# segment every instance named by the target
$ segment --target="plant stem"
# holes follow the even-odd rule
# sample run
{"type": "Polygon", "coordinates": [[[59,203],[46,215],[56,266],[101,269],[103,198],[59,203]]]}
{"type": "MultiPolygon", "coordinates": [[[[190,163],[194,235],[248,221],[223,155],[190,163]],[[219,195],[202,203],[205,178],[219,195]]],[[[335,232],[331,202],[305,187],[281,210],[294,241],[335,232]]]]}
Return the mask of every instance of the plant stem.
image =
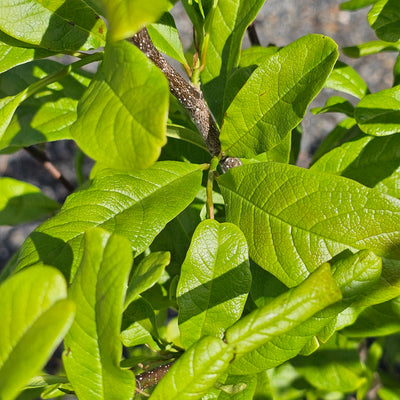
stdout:
{"type": "Polygon", "coordinates": [[[75,189],[74,187],[62,174],[53,164],[45,153],[32,146],[29,147],[24,147],[24,151],[25,150],[34,158],[43,165],[46,170],[56,179],[67,189],[68,193],[72,193],[75,189]]]}
{"type": "Polygon", "coordinates": [[[220,156],[221,148],[219,137],[219,130],[212,114],[201,92],[187,82],[165,59],[157,50],[151,40],[146,29],[144,28],[133,36],[130,41],[140,49],[164,74],[168,80],[170,91],[187,110],[190,114],[206,145],[208,150],[211,155],[220,157],[220,164],[224,172],[233,167],[241,164],[239,159],[229,157],[223,158],[220,156]]]}
{"type": "Polygon", "coordinates": [[[175,362],[172,362],[167,364],[161,365],[149,371],[146,371],[136,376],[136,386],[141,390],[157,385],[159,381],[163,378],[170,368],[175,362]]]}
{"type": "Polygon", "coordinates": [[[255,27],[255,23],[253,21],[252,25],[251,23],[247,29],[247,32],[252,46],[260,46],[261,44],[255,27]]]}
{"type": "Polygon", "coordinates": [[[218,166],[219,159],[215,156],[211,161],[210,167],[208,173],[207,185],[206,187],[207,203],[208,215],[210,219],[214,219],[214,207],[212,195],[213,193],[213,184],[217,166],[218,166]]]}

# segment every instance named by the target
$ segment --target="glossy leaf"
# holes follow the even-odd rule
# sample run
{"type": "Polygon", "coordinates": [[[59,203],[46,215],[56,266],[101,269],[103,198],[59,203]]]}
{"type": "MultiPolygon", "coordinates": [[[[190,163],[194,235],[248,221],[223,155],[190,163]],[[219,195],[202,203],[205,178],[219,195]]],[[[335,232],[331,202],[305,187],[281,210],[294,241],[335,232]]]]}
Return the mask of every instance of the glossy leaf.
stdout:
{"type": "Polygon", "coordinates": [[[157,49],[161,52],[178,61],[182,64],[188,66],[185,56],[179,34],[172,16],[170,13],[165,13],[157,22],[148,26],[147,29],[151,39],[157,49]]]}
{"type": "Polygon", "coordinates": [[[125,40],[114,44],[108,44],[105,50],[104,60],[94,80],[78,105],[78,119],[72,128],[72,135],[84,152],[94,159],[109,167],[126,170],[149,167],[157,160],[162,146],[167,142],[165,135],[168,111],[169,90],[167,80],[159,69],[137,48],[125,40]]]}
{"type": "Polygon", "coordinates": [[[360,99],[366,95],[368,91],[368,88],[366,84],[359,74],[350,66],[342,62],[338,61],[335,65],[335,67],[325,83],[326,87],[346,93],[354,96],[360,99]]]}
{"type": "Polygon", "coordinates": [[[0,178],[0,225],[16,225],[23,223],[40,219],[56,211],[60,208],[60,204],[44,195],[37,187],[24,182],[19,181],[14,178],[0,178]]]}
{"type": "Polygon", "coordinates": [[[224,153],[231,156],[249,158],[273,148],[285,138],[301,121],[310,102],[322,88],[325,81],[329,75],[338,56],[337,45],[330,39],[321,35],[309,35],[295,41],[267,59],[255,70],[234,99],[226,112],[221,132],[221,146],[224,153]]]}
{"type": "Polygon", "coordinates": [[[375,0],[349,0],[342,3],[340,5],[340,9],[343,10],[356,10],[370,5],[377,1],[375,0]]]}
{"type": "Polygon", "coordinates": [[[0,74],[18,65],[37,59],[48,57],[55,54],[53,52],[40,48],[35,47],[27,48],[27,44],[19,41],[11,37],[0,31],[0,74]]]}
{"type": "Polygon", "coordinates": [[[368,20],[371,27],[375,30],[376,34],[380,39],[391,42],[395,42],[400,40],[400,6],[397,0],[380,0],[375,2],[368,14],[368,20]]]}
{"type": "Polygon", "coordinates": [[[200,399],[206,393],[208,389],[212,388],[217,381],[219,376],[224,373],[233,357],[233,352],[231,348],[222,341],[216,338],[208,337],[204,337],[194,345],[186,351],[172,367],[156,387],[150,398],[152,400],[192,400],[200,399]]]}
{"type": "Polygon", "coordinates": [[[76,304],[76,316],[71,328],[65,339],[63,360],[67,376],[73,387],[79,399],[131,399],[134,393],[135,385],[134,376],[131,371],[120,369],[119,364],[122,352],[122,346],[119,335],[124,298],[129,273],[132,263],[132,250],[128,240],[120,236],[111,234],[101,229],[92,229],[85,234],[84,253],[80,267],[70,288],[69,296],[76,304]]]}
{"type": "Polygon", "coordinates": [[[105,170],[98,173],[90,186],[69,196],[59,214],[47,221],[38,228],[28,237],[21,250],[18,261],[18,270],[41,260],[45,260],[51,265],[57,266],[68,277],[73,277],[82,256],[82,241],[84,233],[91,228],[98,226],[113,232],[121,234],[129,239],[132,247],[138,254],[148,247],[156,235],[163,229],[166,224],[190,204],[200,188],[203,166],[199,166],[174,162],[159,162],[149,169],[127,173],[105,170]],[[162,208],[157,207],[160,201],[164,204],[162,208]]]}
{"type": "Polygon", "coordinates": [[[3,0],[0,6],[0,29],[8,35],[31,45],[36,45],[48,50],[63,52],[73,52],[77,50],[84,50],[95,49],[104,45],[106,29],[105,23],[81,0],[60,0],[49,2],[42,2],[38,0],[24,0],[16,2],[12,0],[3,0]]]}
{"type": "MultiPolygon", "coordinates": [[[[369,296],[370,290],[380,277],[381,271],[381,260],[371,252],[364,250],[343,259],[334,264],[334,278],[343,294],[343,301],[336,303],[317,313],[312,317],[286,333],[275,337],[264,345],[244,355],[232,364],[229,372],[233,374],[254,374],[280,365],[299,354],[307,344],[318,336],[317,345],[319,340],[327,340],[336,330],[335,322],[337,314],[362,296],[369,296]],[[321,338],[323,332],[325,336],[321,338]]],[[[279,295],[285,290],[282,284],[265,271],[258,268],[253,273],[254,280],[258,280],[254,283],[259,288],[251,292],[254,300],[259,308],[277,299],[279,295]]]]}
{"type": "Polygon", "coordinates": [[[238,225],[245,234],[249,247],[250,257],[261,266],[272,273],[288,286],[299,284],[307,275],[320,265],[347,248],[360,249],[369,248],[379,255],[400,260],[400,249],[397,232],[400,221],[400,202],[348,179],[334,175],[307,170],[293,166],[270,162],[246,165],[232,169],[219,178],[218,182],[227,205],[227,220],[238,225]]]}
{"type": "Polygon", "coordinates": [[[223,381],[219,380],[216,386],[220,391],[219,395],[215,398],[218,400],[252,400],[256,397],[254,397],[257,385],[257,376],[247,375],[242,376],[236,375],[228,375],[223,381]]]}
{"type": "Polygon", "coordinates": [[[311,109],[311,112],[316,115],[329,112],[334,112],[343,113],[349,117],[353,117],[354,113],[354,107],[349,101],[342,97],[338,96],[331,96],[326,102],[325,106],[311,109]]]}
{"type": "Polygon", "coordinates": [[[11,277],[0,286],[0,313],[2,329],[0,331],[0,397],[5,400],[10,400],[15,398],[28,382],[45,364],[60,343],[71,325],[74,315],[74,305],[70,300],[66,300],[67,292],[66,283],[63,277],[56,269],[45,266],[34,266],[11,277]]]}
{"type": "Polygon", "coordinates": [[[393,68],[393,86],[395,86],[400,85],[400,55],[398,55],[395,64],[393,68]]]}
{"type": "Polygon", "coordinates": [[[386,51],[398,52],[400,49],[400,42],[371,41],[355,46],[346,47],[342,48],[344,54],[350,57],[356,58],[378,53],[386,51]]]}
{"type": "Polygon", "coordinates": [[[268,342],[274,337],[286,333],[311,317],[317,312],[334,303],[342,298],[341,292],[331,274],[330,268],[328,264],[324,264],[300,285],[295,288],[291,289],[279,296],[268,304],[261,308],[253,311],[228,329],[225,336],[227,343],[234,347],[236,354],[240,355],[254,350],[268,342]]]}
{"type": "Polygon", "coordinates": [[[400,189],[398,184],[400,177],[400,161],[398,155],[398,149],[400,145],[400,135],[396,134],[385,137],[379,137],[363,136],[351,141],[345,143],[329,152],[319,159],[310,169],[314,171],[321,171],[344,176],[357,181],[367,186],[378,190],[394,197],[400,198],[400,189]]]}
{"type": "Polygon", "coordinates": [[[127,291],[125,302],[125,308],[143,292],[153,286],[160,278],[165,268],[170,264],[170,252],[154,252],[143,259],[138,265],[134,267],[132,273],[127,291]]]}
{"type": "Polygon", "coordinates": [[[390,89],[386,89],[379,92],[364,97],[358,104],[355,110],[355,118],[361,130],[369,135],[380,136],[390,135],[394,133],[400,132],[400,86],[395,87],[390,89]]]}
{"type": "Polygon", "coordinates": [[[171,0],[153,0],[149,2],[138,0],[90,0],[95,2],[103,12],[103,14],[109,22],[110,30],[110,38],[114,41],[118,41],[132,36],[146,25],[156,21],[161,17],[161,15],[171,7],[171,0]]]}
{"type": "Polygon", "coordinates": [[[222,338],[225,330],[240,318],[250,288],[251,278],[248,259],[248,250],[245,238],[238,228],[234,224],[225,223],[221,224],[213,220],[204,220],[197,228],[193,235],[190,247],[182,267],[177,292],[177,299],[179,307],[179,328],[181,335],[181,342],[186,348],[190,346],[203,336],[214,336],[222,338]]]}
{"type": "Polygon", "coordinates": [[[206,65],[204,70],[201,75],[202,87],[205,97],[218,123],[222,123],[224,106],[223,104],[224,94],[227,88],[227,81],[230,74],[234,68],[238,66],[242,41],[245,32],[248,26],[255,18],[258,12],[264,3],[264,0],[219,0],[209,29],[209,44],[208,44],[206,65]]]}

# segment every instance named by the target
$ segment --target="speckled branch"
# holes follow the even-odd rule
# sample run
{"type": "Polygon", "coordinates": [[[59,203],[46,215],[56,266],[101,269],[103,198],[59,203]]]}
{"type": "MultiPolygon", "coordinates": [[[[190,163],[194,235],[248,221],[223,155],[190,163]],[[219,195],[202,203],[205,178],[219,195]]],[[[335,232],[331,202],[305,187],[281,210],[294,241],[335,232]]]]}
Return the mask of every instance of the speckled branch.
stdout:
{"type": "MultiPolygon", "coordinates": [[[[146,28],[144,28],[132,37],[130,41],[140,49],[155,65],[159,67],[164,74],[168,79],[170,91],[187,110],[190,114],[206,145],[208,150],[212,156],[219,156],[221,149],[219,137],[219,130],[212,114],[201,92],[187,82],[166,60],[158,51],[152,42],[146,28]]],[[[224,172],[234,166],[241,165],[240,160],[228,157],[219,161],[224,172]]]]}

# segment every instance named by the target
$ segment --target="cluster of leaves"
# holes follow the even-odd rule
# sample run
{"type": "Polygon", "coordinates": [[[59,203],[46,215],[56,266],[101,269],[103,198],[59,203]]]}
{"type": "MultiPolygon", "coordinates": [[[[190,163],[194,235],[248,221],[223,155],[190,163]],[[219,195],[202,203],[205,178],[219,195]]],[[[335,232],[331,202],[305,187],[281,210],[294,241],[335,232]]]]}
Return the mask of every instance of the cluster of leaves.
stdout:
{"type": "MultiPolygon", "coordinates": [[[[33,232],[3,270],[0,288],[0,399],[51,398],[74,392],[80,400],[145,398],[158,399],[343,399],[352,392],[361,400],[373,387],[384,400],[399,398],[400,271],[400,121],[400,57],[394,65],[394,87],[372,94],[356,71],[338,60],[338,47],[330,38],[313,33],[282,48],[257,46],[241,51],[243,37],[265,0],[181,0],[195,28],[195,45],[185,54],[170,10],[173,0],[63,0],[44,2],[37,0],[2,0],[0,7],[0,152],[9,154],[24,147],[62,139],[72,139],[96,162],[89,180],[67,198],[62,207],[33,186],[7,178],[0,178],[0,223],[14,225],[57,212],[33,232]],[[146,26],[156,49],[180,62],[191,78],[191,85],[202,92],[220,130],[221,153],[212,158],[185,105],[185,95],[178,101],[170,95],[171,80],[127,39],[146,26]],[[324,86],[352,96],[354,102],[335,95],[313,113],[340,112],[346,116],[317,149],[310,169],[295,167],[301,134],[300,124],[309,104],[324,86]],[[44,364],[64,339],[63,367],[53,375],[43,373],[44,364]],[[240,158],[242,165],[223,173],[217,165],[227,157],[240,158]],[[95,76],[80,67],[101,60],[95,76]],[[78,58],[69,65],[59,63],[56,56],[62,54],[78,58]]],[[[345,53],[358,56],[400,48],[400,3],[396,0],[350,0],[341,6],[350,10],[372,5],[367,19],[381,40],[345,49],[345,53]]]]}

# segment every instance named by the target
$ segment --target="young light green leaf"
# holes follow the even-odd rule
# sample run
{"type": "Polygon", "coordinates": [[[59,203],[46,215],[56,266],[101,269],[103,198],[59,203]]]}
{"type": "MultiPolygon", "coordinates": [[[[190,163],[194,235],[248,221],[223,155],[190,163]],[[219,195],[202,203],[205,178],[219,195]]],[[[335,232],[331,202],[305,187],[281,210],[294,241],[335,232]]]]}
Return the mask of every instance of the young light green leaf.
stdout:
{"type": "Polygon", "coordinates": [[[0,178],[0,225],[15,225],[40,219],[47,215],[56,211],[60,208],[60,204],[56,201],[51,199],[46,196],[36,187],[27,183],[19,181],[14,178],[0,178]]]}
{"type": "Polygon", "coordinates": [[[396,0],[377,0],[368,14],[368,21],[371,27],[375,30],[376,34],[380,39],[391,42],[395,42],[400,40],[400,3],[396,0]]]}
{"type": "Polygon", "coordinates": [[[137,48],[126,41],[121,41],[113,44],[108,42],[105,51],[104,60],[94,80],[78,105],[78,118],[72,129],[72,135],[84,152],[94,159],[109,167],[126,170],[146,168],[152,165],[159,157],[161,148],[166,142],[166,126],[168,114],[168,106],[169,92],[168,83],[162,72],[137,48]]]}
{"type": "Polygon", "coordinates": [[[67,292],[66,283],[60,272],[53,268],[45,266],[34,266],[11,277],[0,285],[0,315],[2,328],[0,332],[0,398],[6,400],[13,400],[29,381],[45,364],[61,341],[71,325],[74,315],[74,305],[70,300],[66,300],[67,292]]]}
{"type": "Polygon", "coordinates": [[[18,65],[37,59],[48,57],[54,55],[54,53],[50,51],[40,48],[34,46],[27,48],[27,44],[19,41],[11,37],[0,31],[0,74],[18,65]]]}
{"type": "Polygon", "coordinates": [[[133,272],[130,279],[129,288],[128,286],[125,302],[125,308],[143,292],[153,286],[160,278],[166,266],[169,265],[171,256],[169,252],[154,252],[142,260],[139,265],[133,268],[133,272]]]}
{"type": "Polygon", "coordinates": [[[351,337],[359,337],[386,336],[398,333],[400,332],[400,296],[387,302],[366,308],[358,317],[355,323],[341,331],[344,335],[351,337]]]}
{"type": "Polygon", "coordinates": [[[382,91],[365,96],[358,104],[355,109],[355,118],[361,130],[366,133],[373,136],[382,136],[389,135],[400,132],[400,85],[393,88],[382,90],[382,91]]]}
{"type": "Polygon", "coordinates": [[[354,114],[354,108],[352,104],[346,99],[342,97],[338,96],[332,96],[326,101],[325,106],[311,109],[311,112],[316,115],[329,112],[335,112],[342,113],[352,118],[354,114]]]}
{"type": "Polygon", "coordinates": [[[374,251],[377,255],[400,260],[400,248],[398,228],[400,224],[400,201],[348,179],[337,176],[273,162],[246,165],[232,169],[219,178],[218,182],[227,205],[227,220],[238,225],[245,234],[249,247],[250,257],[261,266],[276,276],[289,287],[298,284],[311,272],[320,265],[347,248],[358,249],[368,248],[374,251]]]}
{"type": "Polygon", "coordinates": [[[374,41],[370,41],[372,42],[367,42],[356,46],[344,47],[343,46],[342,50],[344,54],[350,57],[357,58],[378,53],[387,51],[391,51],[398,52],[400,49],[400,41],[396,42],[374,41]]]}
{"type": "Polygon", "coordinates": [[[12,0],[3,0],[0,6],[0,29],[10,36],[31,45],[39,46],[45,49],[60,52],[73,52],[79,50],[95,49],[105,44],[106,25],[82,0],[60,0],[49,2],[44,2],[37,0],[24,0],[16,2],[12,0]]]}
{"type": "Polygon", "coordinates": [[[236,355],[242,355],[252,351],[263,345],[269,341],[274,337],[286,333],[311,317],[319,311],[341,299],[342,297],[340,290],[332,276],[329,265],[324,264],[312,274],[301,284],[295,288],[289,290],[272,301],[260,309],[256,309],[229,328],[226,332],[225,338],[228,344],[234,347],[236,355]]]}
{"type": "Polygon", "coordinates": [[[199,224],[193,235],[190,247],[182,267],[177,292],[177,299],[179,307],[179,327],[181,334],[181,342],[187,348],[204,336],[214,336],[222,338],[225,330],[240,318],[250,288],[251,280],[248,258],[248,248],[243,234],[235,225],[227,223],[221,224],[214,220],[206,220],[199,224]]]}
{"type": "Polygon", "coordinates": [[[170,13],[164,13],[160,19],[155,23],[148,26],[147,27],[148,32],[153,43],[157,49],[161,52],[178,61],[189,68],[187,63],[178,31],[176,27],[174,19],[170,13]]]}
{"type": "Polygon", "coordinates": [[[230,74],[234,68],[238,65],[239,61],[241,46],[244,34],[247,28],[257,15],[265,0],[219,0],[216,7],[209,31],[209,44],[208,44],[206,65],[204,70],[201,75],[204,95],[218,123],[222,123],[224,106],[223,104],[224,94],[227,88],[227,81],[230,74]]]}
{"type": "Polygon", "coordinates": [[[397,150],[400,145],[400,135],[396,134],[383,137],[373,137],[364,135],[356,139],[345,143],[322,156],[310,169],[313,171],[321,171],[344,176],[357,181],[369,187],[374,188],[393,197],[400,198],[400,188],[398,184],[400,177],[400,161],[398,157],[397,150]]]}
{"type": "Polygon", "coordinates": [[[298,372],[312,385],[317,388],[331,392],[339,391],[346,393],[353,392],[361,386],[366,381],[365,370],[360,361],[360,358],[356,350],[342,349],[328,349],[322,350],[307,357],[297,357],[292,363],[298,372]]]}
{"type": "Polygon", "coordinates": [[[110,37],[112,41],[118,41],[132,36],[146,25],[150,23],[155,22],[161,17],[164,12],[168,11],[172,4],[171,0],[152,0],[151,2],[147,2],[139,0],[99,0],[95,2],[102,10],[104,15],[109,23],[110,29],[110,37]]]}
{"type": "MultiPolygon", "coordinates": [[[[233,362],[230,368],[229,372],[233,374],[254,374],[280,365],[299,354],[307,343],[314,340],[326,341],[334,333],[337,328],[335,323],[337,314],[354,301],[358,300],[362,296],[369,296],[370,290],[380,277],[381,271],[381,260],[371,252],[365,250],[341,259],[334,264],[334,278],[343,294],[343,301],[336,303],[317,313],[311,318],[296,327],[285,334],[273,337],[269,342],[233,362]]],[[[253,272],[254,277],[265,284],[259,284],[258,290],[252,290],[251,295],[259,308],[275,300],[282,291],[283,285],[271,275],[257,267],[253,272]],[[260,291],[265,291],[264,296],[260,291]]]]}
{"type": "Polygon", "coordinates": [[[332,72],[325,83],[325,87],[340,91],[354,96],[360,99],[366,95],[368,91],[368,88],[366,84],[359,74],[351,67],[343,62],[337,61],[334,68],[332,72]]]}
{"type": "Polygon", "coordinates": [[[337,45],[330,39],[321,35],[308,35],[297,40],[265,60],[253,73],[232,102],[225,114],[224,122],[221,131],[221,146],[224,153],[230,156],[250,158],[264,152],[277,145],[301,121],[310,102],[322,88],[334,65],[338,56],[337,45]]]}
{"type": "Polygon", "coordinates": [[[133,259],[131,247],[128,240],[118,235],[109,233],[96,227],[85,234],[84,246],[84,253],[80,267],[70,288],[69,296],[76,302],[76,318],[65,338],[63,360],[67,376],[79,398],[83,400],[105,399],[131,399],[134,393],[135,385],[134,376],[131,371],[120,369],[119,365],[122,352],[122,345],[120,339],[121,318],[126,286],[133,259]]]}
{"type": "Polygon", "coordinates": [[[186,351],[170,369],[156,387],[151,396],[151,400],[193,400],[200,399],[206,393],[208,389],[212,388],[217,381],[219,376],[225,372],[234,355],[232,348],[219,339],[211,337],[204,337],[186,351]]]}
{"type": "Polygon", "coordinates": [[[356,10],[370,5],[377,1],[378,0],[349,0],[342,3],[340,5],[340,9],[343,10],[356,10]]]}
{"type": "Polygon", "coordinates": [[[10,96],[0,99],[0,140],[1,140],[8,127],[15,112],[20,103],[25,100],[26,96],[27,89],[14,96],[10,96]]]}
{"type": "Polygon", "coordinates": [[[190,204],[200,189],[203,166],[174,162],[159,162],[149,169],[125,173],[109,170],[99,171],[90,186],[69,196],[59,214],[45,222],[28,237],[22,248],[17,262],[18,270],[41,260],[62,270],[66,277],[73,277],[82,257],[82,250],[81,246],[84,233],[91,228],[98,226],[126,237],[130,240],[132,248],[139,254],[148,247],[156,235],[163,229],[166,224],[190,204]],[[162,209],[158,206],[161,201],[163,205],[162,209]]]}

